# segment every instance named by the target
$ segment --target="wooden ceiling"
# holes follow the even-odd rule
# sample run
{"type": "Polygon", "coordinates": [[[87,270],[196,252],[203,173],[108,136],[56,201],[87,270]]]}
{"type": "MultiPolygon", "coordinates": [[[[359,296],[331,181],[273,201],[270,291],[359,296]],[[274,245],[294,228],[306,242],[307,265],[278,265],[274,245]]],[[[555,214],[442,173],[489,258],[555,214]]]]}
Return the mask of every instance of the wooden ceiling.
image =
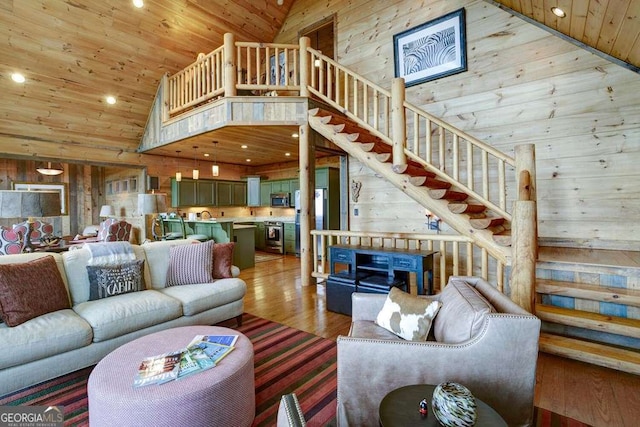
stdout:
{"type": "Polygon", "coordinates": [[[594,49],[615,58],[625,65],[637,72],[640,70],[640,0],[496,0],[491,2],[495,4],[499,4],[594,49]],[[555,6],[566,12],[566,17],[560,18],[553,14],[551,9],[555,6]]]}
{"type": "MultiPolygon", "coordinates": [[[[136,153],[160,78],[165,73],[172,74],[194,61],[199,52],[208,52],[223,44],[223,33],[233,32],[238,40],[271,42],[281,27],[294,0],[283,0],[283,6],[276,0],[144,0],[144,8],[136,9],[129,0],[0,0],[0,146],[0,152],[15,152],[18,145],[25,156],[57,158],[74,162],[115,163],[122,152],[136,153]],[[14,83],[9,76],[16,71],[23,73],[28,81],[21,85],[14,83]],[[107,105],[105,95],[117,96],[117,105],[107,105]]],[[[542,23],[636,67],[640,67],[639,11],[640,0],[557,0],[557,4],[567,10],[568,17],[561,20],[550,14],[551,0],[501,0],[495,2],[542,23]]],[[[217,160],[246,165],[247,149],[236,148],[241,142],[260,149],[252,151],[254,165],[281,161],[286,150],[297,156],[296,142],[287,147],[282,142],[290,140],[291,129],[283,128],[248,132],[244,129],[229,129],[216,136],[207,135],[196,145],[206,145],[208,141],[219,140],[217,160]]],[[[175,155],[175,148],[166,148],[162,154],[175,155]]],[[[180,157],[191,157],[193,153],[181,152],[180,157]]]]}

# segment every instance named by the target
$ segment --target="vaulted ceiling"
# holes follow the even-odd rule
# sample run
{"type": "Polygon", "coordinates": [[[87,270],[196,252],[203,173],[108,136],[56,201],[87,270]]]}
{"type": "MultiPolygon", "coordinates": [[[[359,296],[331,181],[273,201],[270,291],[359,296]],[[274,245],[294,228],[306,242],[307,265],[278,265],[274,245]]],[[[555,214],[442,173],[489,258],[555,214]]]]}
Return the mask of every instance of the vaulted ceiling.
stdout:
{"type": "MultiPolygon", "coordinates": [[[[40,158],[58,158],[74,161],[95,161],[87,152],[98,146],[104,153],[105,163],[122,152],[136,152],[160,78],[165,73],[174,73],[194,61],[199,52],[208,52],[223,44],[223,33],[233,32],[238,40],[269,42],[277,35],[294,0],[261,0],[144,0],[144,8],[135,8],[130,0],[0,0],[0,152],[40,158]],[[23,85],[15,84],[9,76],[16,71],[22,72],[27,80],[23,85]],[[104,101],[107,94],[117,97],[118,103],[110,106],[104,101]]],[[[640,0],[501,0],[492,1],[559,31],[636,67],[640,67],[640,0]],[[549,12],[553,2],[567,10],[568,17],[561,21],[549,12]]]]}

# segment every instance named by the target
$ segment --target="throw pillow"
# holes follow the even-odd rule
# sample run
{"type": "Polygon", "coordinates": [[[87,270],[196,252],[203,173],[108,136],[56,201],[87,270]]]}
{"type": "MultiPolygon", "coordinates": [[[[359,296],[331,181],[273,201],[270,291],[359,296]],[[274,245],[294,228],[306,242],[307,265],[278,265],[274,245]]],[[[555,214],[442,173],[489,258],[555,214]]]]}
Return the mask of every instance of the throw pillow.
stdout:
{"type": "Polygon", "coordinates": [[[402,338],[406,340],[417,341],[426,341],[430,330],[432,321],[438,312],[441,306],[440,301],[436,301],[412,295],[405,292],[397,288],[393,287],[390,291],[381,310],[378,314],[375,323],[402,338]]]}
{"type": "Polygon", "coordinates": [[[215,242],[212,240],[206,241],[208,242],[171,246],[170,251],[169,267],[167,272],[166,287],[173,286],[191,284],[208,283],[212,281],[212,268],[213,250],[215,242]]]}
{"type": "Polygon", "coordinates": [[[89,278],[90,287],[89,298],[90,301],[109,297],[126,293],[140,291],[145,289],[143,272],[144,264],[144,260],[138,260],[127,262],[117,265],[86,265],[89,278]]]}
{"type": "Polygon", "coordinates": [[[59,310],[70,308],[69,295],[55,260],[52,256],[46,256],[29,262],[0,265],[0,315],[8,326],[16,326],[38,316],[59,310]]]}
{"type": "Polygon", "coordinates": [[[227,278],[233,277],[231,268],[233,264],[233,253],[235,242],[231,242],[227,243],[215,243],[213,251],[213,261],[212,276],[214,279],[227,278]]]}

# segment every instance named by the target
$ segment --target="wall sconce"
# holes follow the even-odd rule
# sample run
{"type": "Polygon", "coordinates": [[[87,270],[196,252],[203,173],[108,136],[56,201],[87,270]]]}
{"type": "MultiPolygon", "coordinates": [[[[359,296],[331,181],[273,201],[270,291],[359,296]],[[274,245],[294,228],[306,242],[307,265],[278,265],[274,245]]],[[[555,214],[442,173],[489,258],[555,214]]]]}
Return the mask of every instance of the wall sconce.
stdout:
{"type": "Polygon", "coordinates": [[[434,230],[439,233],[441,231],[440,227],[441,219],[433,214],[428,210],[425,210],[425,214],[427,218],[427,222],[425,223],[427,226],[429,230],[434,230]]]}

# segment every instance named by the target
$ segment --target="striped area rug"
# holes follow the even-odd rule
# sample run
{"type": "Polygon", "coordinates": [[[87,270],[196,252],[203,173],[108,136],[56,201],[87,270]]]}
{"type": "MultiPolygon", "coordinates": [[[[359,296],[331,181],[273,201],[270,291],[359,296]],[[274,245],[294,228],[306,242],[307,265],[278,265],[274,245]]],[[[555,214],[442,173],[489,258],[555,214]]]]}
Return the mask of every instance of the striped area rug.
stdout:
{"type": "MultiPolygon", "coordinates": [[[[309,427],[320,426],[335,426],[337,376],[336,371],[336,342],[248,314],[244,314],[242,327],[237,328],[234,319],[218,325],[236,329],[246,335],[253,342],[255,358],[256,417],[252,426],[271,426],[275,424],[280,397],[284,394],[296,392],[309,427]]],[[[65,412],[65,426],[88,426],[88,406],[86,388],[90,367],[5,396],[0,396],[0,405],[63,405],[65,412]]],[[[540,408],[535,409],[534,427],[590,427],[583,423],[540,408]]]]}
{"type": "MultiPolygon", "coordinates": [[[[271,426],[275,425],[280,396],[295,391],[310,427],[319,426],[335,425],[336,389],[336,342],[245,313],[243,317],[243,325],[238,328],[234,320],[224,322],[218,325],[236,329],[248,337],[254,346],[255,381],[256,393],[256,416],[253,426],[271,426]]],[[[65,426],[88,426],[87,379],[93,367],[89,367],[0,398],[0,405],[63,405],[65,413],[65,426]]]]}

